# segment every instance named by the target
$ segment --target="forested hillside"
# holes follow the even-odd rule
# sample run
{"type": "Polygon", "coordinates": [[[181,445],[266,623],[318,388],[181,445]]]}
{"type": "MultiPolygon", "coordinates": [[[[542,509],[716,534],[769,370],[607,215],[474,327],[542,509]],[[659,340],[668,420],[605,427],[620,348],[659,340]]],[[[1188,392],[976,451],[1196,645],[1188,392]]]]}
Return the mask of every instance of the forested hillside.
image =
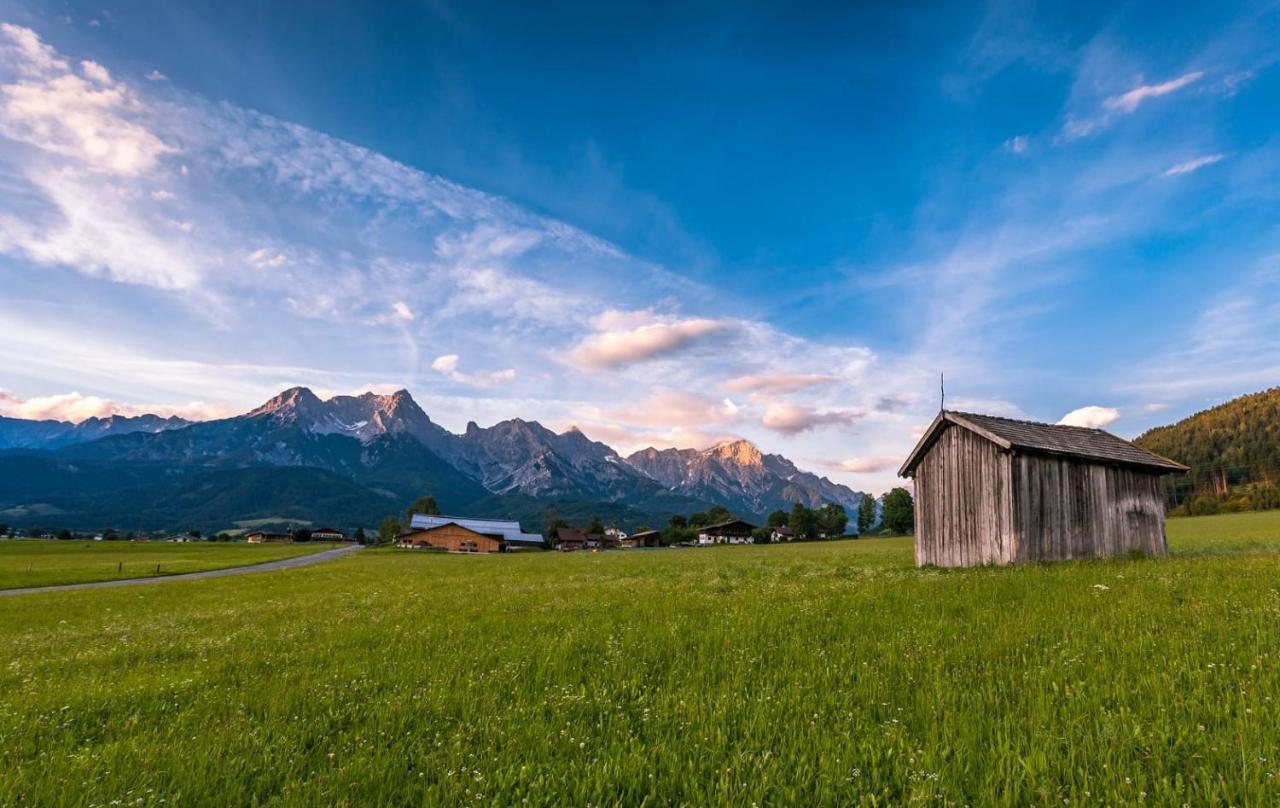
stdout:
{"type": "Polygon", "coordinates": [[[1197,413],[1175,424],[1150,430],[1134,441],[1140,446],[1189,466],[1192,470],[1185,478],[1170,480],[1173,498],[1182,513],[1207,513],[1219,510],[1245,510],[1280,507],[1280,387],[1238,398],[1214,408],[1197,413]]]}

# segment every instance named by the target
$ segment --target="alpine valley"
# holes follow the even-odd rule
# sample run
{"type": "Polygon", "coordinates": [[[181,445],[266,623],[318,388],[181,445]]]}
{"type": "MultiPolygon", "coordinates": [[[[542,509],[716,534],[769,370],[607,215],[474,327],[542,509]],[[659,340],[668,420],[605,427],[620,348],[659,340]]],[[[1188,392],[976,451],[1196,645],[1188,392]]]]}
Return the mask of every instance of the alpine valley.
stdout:
{"type": "Polygon", "coordinates": [[[835,501],[853,513],[864,494],[800,469],[784,457],[763,453],[748,441],[731,441],[705,449],[647,449],[625,457],[574,428],[558,434],[534,421],[512,419],[484,428],[470,422],[462,434],[452,433],[432,421],[406,391],[320,399],[308,388],[293,387],[244,415],[199,423],[153,416],[96,418],[79,424],[0,418],[0,520],[13,525],[144,531],[194,528],[210,531],[249,526],[307,523],[373,527],[384,515],[400,512],[417,497],[431,493],[445,512],[520,519],[528,529],[539,529],[549,514],[575,522],[596,515],[627,528],[664,523],[672,513],[691,513],[718,504],[749,520],[800,502],[812,507],[835,501]]]}

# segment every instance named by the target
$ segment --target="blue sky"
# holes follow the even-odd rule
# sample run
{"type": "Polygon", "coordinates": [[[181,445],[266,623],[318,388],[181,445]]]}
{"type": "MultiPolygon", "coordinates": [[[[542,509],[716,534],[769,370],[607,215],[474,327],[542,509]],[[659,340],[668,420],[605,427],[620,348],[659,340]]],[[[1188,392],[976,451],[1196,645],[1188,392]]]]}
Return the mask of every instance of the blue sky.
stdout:
{"type": "Polygon", "coordinates": [[[1024,417],[1098,424],[1127,436],[1280,379],[1280,141],[1280,11],[1275,4],[988,4],[831,10],[790,5],[311,4],[304,15],[282,4],[0,3],[0,412],[59,417],[154,410],[206,417],[243,411],[292,383],[330,392],[408,387],[434,418],[452,429],[519,416],[582,430],[625,451],[648,445],[700,446],[739,435],[858,488],[880,490],[937,406],[937,373],[946,371],[950,405],[1024,417]]]}

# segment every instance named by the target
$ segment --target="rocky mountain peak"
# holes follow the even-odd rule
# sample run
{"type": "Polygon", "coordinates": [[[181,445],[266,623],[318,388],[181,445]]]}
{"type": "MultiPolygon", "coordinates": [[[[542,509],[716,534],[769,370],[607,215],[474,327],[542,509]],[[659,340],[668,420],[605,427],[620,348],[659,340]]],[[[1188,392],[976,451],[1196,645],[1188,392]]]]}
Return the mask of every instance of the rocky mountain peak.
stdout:
{"type": "Polygon", "coordinates": [[[738,439],[717,444],[708,450],[708,454],[722,461],[729,462],[739,466],[763,466],[764,456],[754,444],[744,439],[738,439]]]}
{"type": "Polygon", "coordinates": [[[318,410],[322,408],[323,403],[309,388],[300,386],[290,388],[278,394],[259,407],[248,413],[248,417],[271,416],[286,420],[301,420],[308,416],[314,416],[318,410]]]}

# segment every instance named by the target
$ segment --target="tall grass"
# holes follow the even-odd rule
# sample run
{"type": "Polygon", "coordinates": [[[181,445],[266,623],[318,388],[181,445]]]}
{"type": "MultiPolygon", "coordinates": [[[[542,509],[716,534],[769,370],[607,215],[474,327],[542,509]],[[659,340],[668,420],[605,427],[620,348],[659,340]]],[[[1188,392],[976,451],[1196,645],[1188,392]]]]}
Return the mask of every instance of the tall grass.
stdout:
{"type": "Polygon", "coordinates": [[[915,570],[908,539],[599,554],[462,557],[375,550],[303,570],[136,589],[29,596],[0,600],[0,804],[166,804],[819,805],[1276,804],[1280,715],[1280,554],[1259,551],[957,571],[915,570]]]}

